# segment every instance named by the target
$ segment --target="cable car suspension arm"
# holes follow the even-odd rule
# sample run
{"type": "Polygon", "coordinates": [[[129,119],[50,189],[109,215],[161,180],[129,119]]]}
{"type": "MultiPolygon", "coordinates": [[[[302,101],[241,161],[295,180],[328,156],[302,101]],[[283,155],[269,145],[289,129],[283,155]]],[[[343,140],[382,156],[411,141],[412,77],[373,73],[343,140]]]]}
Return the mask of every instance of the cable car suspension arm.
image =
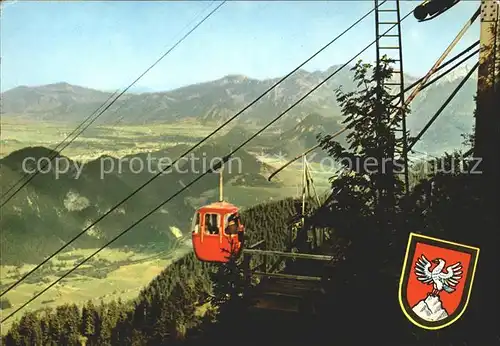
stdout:
{"type": "Polygon", "coordinates": [[[420,91],[422,87],[428,80],[437,70],[441,64],[444,60],[458,43],[470,27],[479,16],[480,12],[480,8],[473,14],[473,15],[465,24],[464,26],[454,39],[435,63],[421,81],[405,101],[404,107],[408,105],[417,95],[420,91]]]}
{"type": "Polygon", "coordinates": [[[467,74],[442,105],[435,114],[428,122],[420,132],[413,140],[411,144],[408,146],[408,150],[411,150],[416,143],[420,140],[423,135],[434,122],[437,118],[447,106],[453,99],[474,72],[475,72],[479,65],[478,61],[471,70],[467,74]]]}

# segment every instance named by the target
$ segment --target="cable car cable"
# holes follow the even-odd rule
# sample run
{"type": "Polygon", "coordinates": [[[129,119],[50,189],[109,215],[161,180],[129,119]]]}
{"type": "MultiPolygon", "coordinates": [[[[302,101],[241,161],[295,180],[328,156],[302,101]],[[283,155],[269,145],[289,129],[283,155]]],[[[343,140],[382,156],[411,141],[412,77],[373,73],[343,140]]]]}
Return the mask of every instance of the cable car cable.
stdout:
{"type": "MultiPolygon", "coordinates": [[[[223,5],[228,1],[225,0],[215,8],[182,37],[138,77],[114,98],[111,102],[100,111],[84,128],[61,149],[61,151],[68,146],[91,125],[105,112],[124,94],[143,77],[169,54],[201,25],[207,20],[223,5]]],[[[39,174],[42,169],[35,171],[32,175],[25,175],[14,184],[14,186],[16,185],[27,176],[28,178],[21,186],[0,205],[0,209],[8,202],[25,186],[36,176],[39,174]]],[[[45,168],[59,153],[55,153],[43,168],[45,168]]],[[[92,117],[92,114],[86,118],[82,124],[92,117]]],[[[6,194],[5,194],[0,198],[4,198],[6,194]]]]}
{"type": "Polygon", "coordinates": [[[472,57],[479,53],[480,49],[478,48],[458,63],[449,69],[425,84],[421,87],[421,91],[425,89],[450,73],[457,68],[467,61],[472,57]]]}
{"type": "MultiPolygon", "coordinates": [[[[478,40],[467,48],[461,52],[439,66],[434,72],[434,74],[452,63],[457,60],[478,45],[479,45],[479,40],[478,40]]],[[[455,65],[449,70],[443,73],[431,81],[423,85],[421,90],[422,90],[435,82],[451,71],[453,70],[471,57],[478,53],[480,49],[477,49],[461,61],[455,65]]],[[[404,92],[406,93],[415,87],[424,80],[425,76],[420,78],[409,86],[405,88],[404,92]]],[[[400,96],[395,96],[394,99],[398,98],[400,96]]]]}
{"type": "MultiPolygon", "coordinates": [[[[214,172],[218,170],[230,159],[233,154],[259,135],[281,118],[292,109],[296,107],[301,102],[308,97],[315,91],[326,83],[330,79],[372,46],[379,39],[377,38],[340,67],[333,72],[321,82],[295,102],[266,125],[249,138],[242,143],[228,154],[217,164],[209,169],[154,208],[137,220],[124,230],[78,264],[31,298],[21,306],[6,317],[0,322],[3,323],[15,314],[40,296],[96,255],[118,239],[132,229],[138,224],[158,210],[170,201],[206,175],[214,172]]],[[[387,32],[391,30],[397,25],[406,19],[413,12],[408,12],[400,21],[389,28],[387,32]]]]}
{"type": "MultiPolygon", "coordinates": [[[[207,136],[197,143],[171,163],[167,167],[163,168],[155,175],[132,192],[126,197],[107,211],[61,247],[51,255],[45,259],[39,264],[11,285],[4,291],[0,294],[0,298],[7,293],[59,253],[85,233],[95,225],[131,198],[146,186],[173,166],[180,160],[206,141],[239,116],[245,111],[256,103],[280,84],[326,49],[372,13],[376,10],[374,8],[360,18],[311,56],[289,73],[269,88],[262,94],[225,122],[213,131],[207,136]]],[[[387,0],[378,5],[380,6],[387,1],[387,0]]]]}

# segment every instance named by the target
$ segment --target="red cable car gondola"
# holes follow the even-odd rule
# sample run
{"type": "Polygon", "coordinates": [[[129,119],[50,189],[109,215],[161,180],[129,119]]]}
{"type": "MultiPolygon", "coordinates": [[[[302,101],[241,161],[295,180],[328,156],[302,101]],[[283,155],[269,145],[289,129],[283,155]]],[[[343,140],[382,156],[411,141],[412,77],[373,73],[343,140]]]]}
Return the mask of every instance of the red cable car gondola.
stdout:
{"type": "Polygon", "coordinates": [[[209,262],[218,262],[223,263],[228,262],[230,253],[239,254],[242,247],[244,234],[244,226],[241,222],[239,215],[239,209],[231,203],[223,201],[222,194],[222,172],[220,172],[220,201],[202,207],[197,210],[194,215],[192,225],[192,243],[195,255],[200,261],[209,262]]]}

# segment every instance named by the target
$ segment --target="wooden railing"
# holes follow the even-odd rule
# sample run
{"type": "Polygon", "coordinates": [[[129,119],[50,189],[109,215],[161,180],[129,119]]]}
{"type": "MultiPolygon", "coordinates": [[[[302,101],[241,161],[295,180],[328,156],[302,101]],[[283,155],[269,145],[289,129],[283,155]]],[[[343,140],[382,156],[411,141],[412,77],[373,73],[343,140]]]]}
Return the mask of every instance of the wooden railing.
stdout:
{"type": "Polygon", "coordinates": [[[333,256],[299,253],[287,252],[271,250],[265,250],[265,240],[262,240],[248,247],[243,249],[243,259],[247,277],[255,276],[264,277],[268,277],[285,278],[298,280],[321,281],[321,277],[302,275],[298,275],[279,273],[279,268],[283,261],[287,258],[314,260],[328,262],[333,261],[333,256]],[[254,256],[259,256],[263,257],[263,262],[252,268],[251,267],[251,258],[254,256]],[[277,256],[279,260],[271,265],[268,271],[268,256],[277,256]]]}

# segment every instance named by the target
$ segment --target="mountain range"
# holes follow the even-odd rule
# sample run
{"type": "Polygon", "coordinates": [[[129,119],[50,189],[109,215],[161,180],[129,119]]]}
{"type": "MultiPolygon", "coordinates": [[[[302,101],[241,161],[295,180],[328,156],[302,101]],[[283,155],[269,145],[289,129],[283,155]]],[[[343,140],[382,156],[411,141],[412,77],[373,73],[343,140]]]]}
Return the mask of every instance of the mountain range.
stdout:
{"type": "MultiPolygon", "coordinates": [[[[204,123],[220,123],[235,114],[280,80],[277,78],[259,80],[240,75],[229,75],[217,80],[191,85],[169,91],[161,92],[126,93],[106,112],[117,112],[116,116],[104,116],[98,121],[112,123],[119,116],[124,124],[144,124],[161,122],[165,123],[192,118],[204,123]]],[[[20,86],[1,93],[2,105],[2,116],[26,117],[35,120],[80,122],[111,97],[112,93],[64,83],[58,83],[40,86],[20,86]]],[[[473,124],[474,97],[476,90],[477,78],[475,74],[464,86],[422,139],[422,145],[415,147],[425,151],[448,150],[460,146],[462,141],[461,134],[470,132],[473,124]]],[[[262,126],[284,111],[301,97],[340,67],[335,65],[324,71],[309,72],[301,69],[280,84],[241,115],[236,122],[241,125],[253,125],[262,126]]],[[[320,125],[325,117],[341,123],[340,111],[335,95],[335,90],[341,86],[345,91],[353,90],[355,86],[352,80],[353,72],[345,68],[331,78],[322,86],[284,116],[277,124],[284,131],[290,130],[306,116],[315,113],[320,115],[316,125],[320,125]]],[[[408,119],[408,126],[413,136],[420,131],[458,84],[468,68],[456,70],[421,92],[411,105],[412,112],[408,119]]],[[[404,75],[407,86],[418,78],[413,76],[404,75]]]]}

